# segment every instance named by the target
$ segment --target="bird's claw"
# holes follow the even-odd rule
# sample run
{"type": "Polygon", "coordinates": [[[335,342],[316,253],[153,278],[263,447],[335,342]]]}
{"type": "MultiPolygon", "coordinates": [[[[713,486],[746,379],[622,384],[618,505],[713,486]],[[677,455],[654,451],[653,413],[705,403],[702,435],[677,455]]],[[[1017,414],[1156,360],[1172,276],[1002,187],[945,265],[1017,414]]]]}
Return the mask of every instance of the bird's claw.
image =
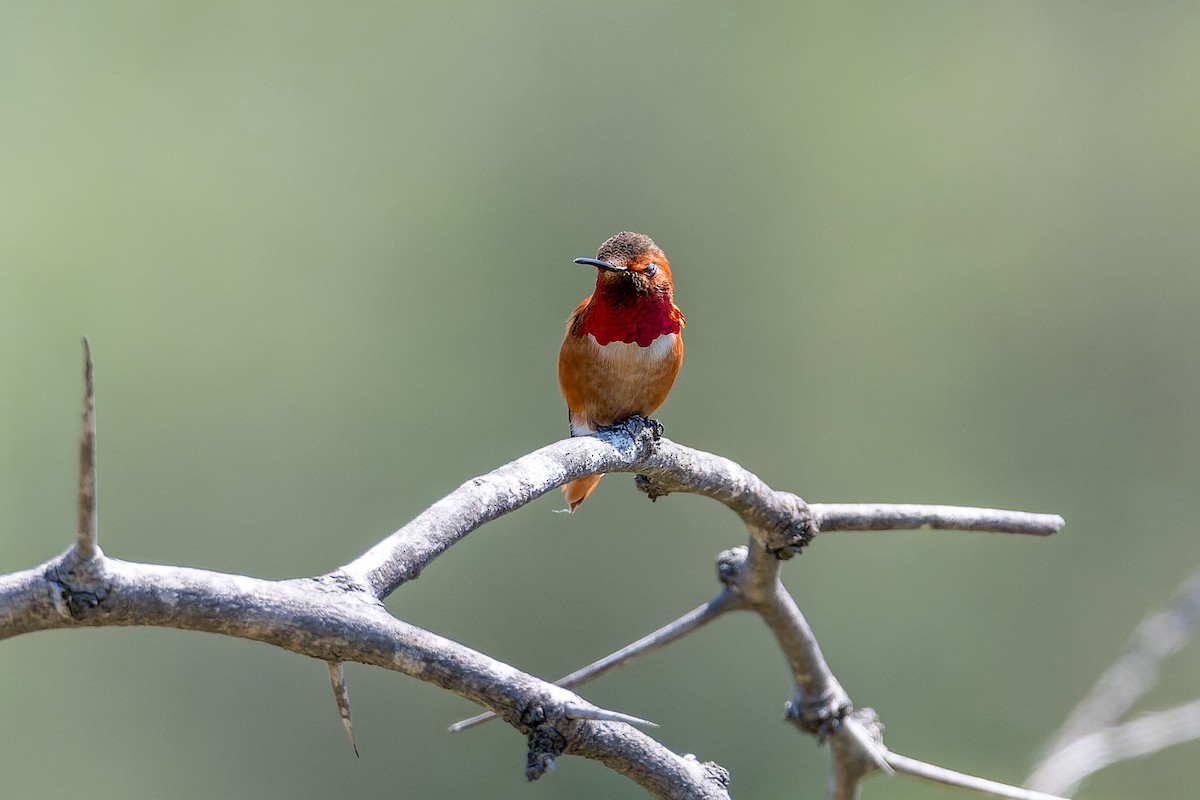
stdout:
{"type": "Polygon", "coordinates": [[[632,415],[628,417],[597,429],[599,431],[607,430],[626,433],[636,438],[644,432],[648,432],[653,441],[659,441],[662,437],[665,427],[657,420],[639,415],[632,415]]]}
{"type": "Polygon", "coordinates": [[[636,436],[640,434],[644,431],[649,433],[653,441],[657,441],[661,439],[664,431],[664,427],[660,422],[655,419],[639,415],[633,415],[617,425],[623,425],[631,435],[636,436]]]}

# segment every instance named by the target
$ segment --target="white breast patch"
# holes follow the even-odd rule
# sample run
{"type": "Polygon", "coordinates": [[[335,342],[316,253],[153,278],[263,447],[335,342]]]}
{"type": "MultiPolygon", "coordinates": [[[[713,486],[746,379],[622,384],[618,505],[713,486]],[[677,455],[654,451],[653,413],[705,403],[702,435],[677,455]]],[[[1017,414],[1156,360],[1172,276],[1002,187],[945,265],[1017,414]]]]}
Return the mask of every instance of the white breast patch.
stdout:
{"type": "MultiPolygon", "coordinates": [[[[607,358],[628,359],[636,359],[640,358],[653,361],[664,358],[671,352],[678,337],[678,333],[659,334],[647,347],[642,347],[635,342],[625,342],[613,341],[606,345],[598,346],[601,354],[607,358]]],[[[595,343],[594,335],[588,334],[595,343]]]]}

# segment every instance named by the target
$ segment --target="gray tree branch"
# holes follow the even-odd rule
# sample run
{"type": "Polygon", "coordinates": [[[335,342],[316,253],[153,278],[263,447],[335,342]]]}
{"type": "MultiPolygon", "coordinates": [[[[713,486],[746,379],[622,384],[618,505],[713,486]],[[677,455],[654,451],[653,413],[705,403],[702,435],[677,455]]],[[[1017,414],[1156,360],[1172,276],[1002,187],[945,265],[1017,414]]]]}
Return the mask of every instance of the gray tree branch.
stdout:
{"type": "Polygon", "coordinates": [[[581,680],[661,646],[729,610],[750,610],[760,615],[784,654],[795,680],[788,715],[801,729],[831,741],[834,758],[830,796],[853,796],[862,777],[874,770],[890,771],[888,752],[852,712],[851,702],[826,663],[813,631],[780,581],[781,562],[795,555],[821,531],[941,528],[1047,534],[1064,524],[1056,515],[936,506],[810,505],[794,494],[774,490],[735,462],[662,439],[657,425],[636,417],[592,436],[558,441],[466,483],[355,560],[325,575],[276,581],[189,568],[126,562],[106,557],[96,544],[94,415],[90,355],[85,355],[84,425],[81,446],[79,530],[72,549],[37,567],[0,576],[0,639],[53,628],[141,625],[213,632],[264,642],[327,662],[348,734],[349,710],[341,662],[353,661],[394,670],[439,686],[491,710],[529,738],[527,776],[535,780],[563,753],[599,760],[660,798],[728,798],[727,775],[720,767],[676,754],[623,721],[637,719],[596,707],[574,693],[390,615],[380,600],[414,577],[438,555],[482,525],[571,480],[597,472],[637,472],[639,488],[653,500],[673,492],[697,493],[720,501],[739,517],[751,535],[749,545],[723,552],[717,568],[724,589],[716,600],[574,679],[581,680]]]}
{"type": "Polygon", "coordinates": [[[393,670],[432,683],[495,711],[537,745],[531,750],[545,762],[534,767],[535,777],[562,752],[596,759],[637,781],[658,798],[720,798],[728,795],[703,765],[676,754],[623,724],[573,718],[572,710],[596,708],[578,696],[447,639],[393,617],[370,593],[350,587],[333,576],[275,581],[181,567],[132,563],[101,556],[84,565],[70,552],[30,570],[0,576],[0,639],[34,631],[61,628],[136,625],[211,632],[260,641],[328,662],[352,661],[393,670]]]}

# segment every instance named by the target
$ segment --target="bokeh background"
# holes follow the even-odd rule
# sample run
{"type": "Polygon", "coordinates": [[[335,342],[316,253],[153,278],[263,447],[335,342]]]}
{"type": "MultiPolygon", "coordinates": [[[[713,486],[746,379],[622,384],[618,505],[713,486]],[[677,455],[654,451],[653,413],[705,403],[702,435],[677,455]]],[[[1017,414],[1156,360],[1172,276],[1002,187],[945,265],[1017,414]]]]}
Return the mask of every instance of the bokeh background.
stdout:
{"type": "MultiPolygon", "coordinates": [[[[787,580],[854,701],[881,711],[893,750],[1007,781],[1021,781],[1057,725],[1149,613],[1200,563],[1194,508],[1200,455],[1200,264],[1200,5],[1087,2],[758,3],[7,3],[0,21],[0,570],[27,568],[65,549],[72,533],[82,334],[90,336],[97,364],[101,541],[109,555],[279,578],[320,573],[349,560],[463,481],[566,434],[553,366],[565,316],[590,289],[592,272],[570,263],[622,228],[649,232],[670,256],[688,323],[685,367],[660,417],[673,440],[722,454],[809,500],[976,504],[1063,513],[1069,526],[1053,540],[933,532],[829,535],[787,566],[787,580]]],[[[523,737],[500,724],[452,737],[445,726],[477,709],[412,678],[352,665],[348,669],[361,760],[347,746],[322,665],[257,643],[165,630],[84,630],[36,634],[0,643],[0,757],[6,798],[83,785],[93,797],[640,798],[636,786],[581,758],[526,786],[523,737]]],[[[394,613],[549,679],[611,651],[712,596],[714,555],[745,537],[723,507],[693,496],[647,504],[625,476],[610,477],[575,518],[551,495],[469,537],[388,601],[394,613]]],[[[781,722],[788,673],[761,624],[736,617],[583,690],[595,702],[658,721],[665,744],[730,768],[737,797],[815,796],[824,784],[828,753],[781,722]]],[[[1189,796],[1196,786],[1196,744],[1104,771],[1085,787],[1085,798],[1189,796]]],[[[1195,698],[1200,658],[1195,644],[1170,662],[1144,710],[1195,698]]],[[[958,797],[913,781],[873,779],[866,797],[958,797]]]]}

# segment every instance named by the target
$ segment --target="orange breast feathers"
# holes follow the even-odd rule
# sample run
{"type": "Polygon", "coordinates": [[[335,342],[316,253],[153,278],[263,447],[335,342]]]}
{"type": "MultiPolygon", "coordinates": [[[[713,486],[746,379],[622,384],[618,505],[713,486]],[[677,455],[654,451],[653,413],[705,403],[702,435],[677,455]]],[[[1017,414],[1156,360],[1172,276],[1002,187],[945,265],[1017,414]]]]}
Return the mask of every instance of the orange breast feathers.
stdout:
{"type": "Polygon", "coordinates": [[[560,350],[558,368],[560,389],[568,405],[572,435],[584,435],[634,415],[649,416],[663,403],[678,373],[683,358],[683,342],[680,333],[681,323],[672,330],[661,330],[642,346],[637,340],[628,341],[578,332],[576,320],[586,308],[586,300],[573,316],[560,350]]]}

